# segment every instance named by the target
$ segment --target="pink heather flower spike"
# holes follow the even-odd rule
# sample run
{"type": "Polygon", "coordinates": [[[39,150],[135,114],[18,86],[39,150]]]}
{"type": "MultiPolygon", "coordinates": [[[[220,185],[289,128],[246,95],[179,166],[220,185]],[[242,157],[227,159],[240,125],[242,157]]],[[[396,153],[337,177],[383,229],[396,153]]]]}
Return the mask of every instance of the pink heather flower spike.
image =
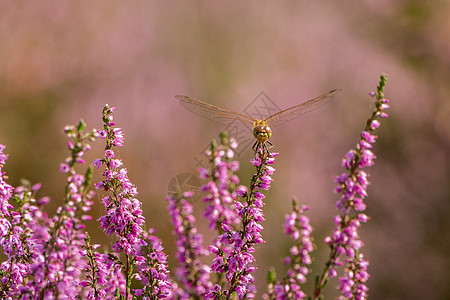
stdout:
{"type": "Polygon", "coordinates": [[[8,155],[4,153],[5,146],[0,143],[0,244],[3,249],[3,253],[8,256],[5,261],[0,265],[0,273],[2,276],[0,279],[0,297],[4,299],[11,298],[19,296],[19,291],[29,270],[29,266],[26,262],[25,255],[28,249],[21,241],[24,236],[27,236],[27,232],[19,225],[22,217],[9,202],[13,196],[14,192],[14,188],[5,181],[7,177],[2,169],[8,159],[8,155]]]}
{"type": "Polygon", "coordinates": [[[311,264],[312,260],[310,254],[314,249],[314,245],[311,236],[312,228],[309,222],[309,218],[302,214],[310,208],[307,206],[299,206],[294,199],[292,202],[293,212],[287,215],[284,226],[285,233],[291,237],[295,241],[295,245],[290,248],[290,255],[284,259],[284,263],[289,266],[286,276],[280,281],[276,281],[274,277],[274,271],[269,272],[269,279],[268,292],[263,295],[263,299],[304,299],[307,295],[301,290],[301,286],[305,283],[309,270],[307,266],[311,264]]]}
{"type": "Polygon", "coordinates": [[[176,240],[177,251],[176,255],[179,263],[179,265],[175,271],[175,276],[177,280],[177,284],[173,289],[172,297],[180,297],[180,299],[204,299],[213,285],[210,281],[210,268],[203,264],[199,259],[209,254],[207,250],[202,246],[203,240],[202,235],[198,233],[195,224],[196,220],[193,214],[193,206],[184,199],[188,197],[192,197],[193,193],[186,192],[182,196],[178,193],[175,195],[169,195],[167,198],[169,205],[168,209],[174,229],[174,233],[177,239],[176,240]]]}
{"type": "MultiPolygon", "coordinates": [[[[221,224],[221,233],[210,247],[210,251],[215,255],[211,268],[212,272],[225,275],[219,277],[226,281],[219,283],[223,288],[211,290],[208,298],[219,299],[226,296],[235,294],[241,299],[255,297],[255,290],[253,272],[257,271],[253,264],[255,260],[253,255],[256,245],[264,242],[261,235],[262,226],[260,224],[264,219],[262,208],[264,195],[260,191],[269,189],[270,185],[273,180],[270,175],[276,170],[272,167],[268,168],[267,164],[274,162],[274,158],[277,154],[271,154],[259,148],[251,162],[256,168],[256,173],[252,177],[249,189],[239,188],[239,193],[243,198],[243,202],[236,200],[233,203],[234,209],[229,212],[237,215],[240,222],[239,227],[231,220],[221,224]]],[[[211,168],[226,168],[228,163],[227,158],[222,155],[228,151],[220,151],[222,147],[228,147],[226,135],[222,134],[222,145],[218,147],[215,143],[212,144],[210,161],[214,162],[211,168]]],[[[231,184],[229,177],[222,177],[218,176],[218,195],[223,194],[229,184],[231,184]]],[[[230,172],[217,172],[211,171],[212,174],[230,174],[230,172]]],[[[207,185],[211,186],[211,182],[207,185]]]]}
{"type": "Polygon", "coordinates": [[[202,170],[200,174],[205,179],[211,180],[202,187],[202,191],[207,193],[203,200],[207,205],[202,215],[208,219],[209,229],[214,230],[218,230],[219,234],[222,234],[221,227],[225,225],[233,226],[237,224],[237,212],[233,205],[237,197],[236,189],[239,182],[238,178],[233,173],[238,170],[239,166],[238,161],[231,161],[230,157],[226,155],[230,149],[226,142],[226,137],[223,135],[222,145],[218,146],[215,141],[213,141],[208,155],[210,159],[209,169],[202,170]]]}
{"type": "Polygon", "coordinates": [[[363,201],[367,197],[368,175],[362,168],[373,165],[375,157],[371,149],[376,140],[373,131],[380,126],[379,118],[388,117],[384,110],[389,107],[383,93],[386,81],[386,76],[382,75],[376,93],[371,93],[377,100],[375,104],[376,108],[361,134],[361,139],[357,146],[346,154],[343,160],[342,166],[346,171],[334,179],[338,185],[335,191],[341,195],[335,206],[342,212],[334,218],[336,226],[333,235],[325,237],[325,243],[330,246],[330,256],[327,264],[315,287],[314,299],[318,299],[321,295],[322,291],[326,284],[328,277],[336,277],[338,267],[345,264],[345,272],[340,278],[339,289],[343,298],[348,299],[367,299],[368,288],[365,284],[370,275],[367,270],[368,264],[360,250],[364,245],[359,236],[359,226],[368,220],[367,214],[359,213],[366,209],[366,205],[363,201]]]}
{"type": "Polygon", "coordinates": [[[118,293],[124,295],[125,293],[126,281],[122,271],[122,267],[118,262],[118,257],[114,255],[102,254],[93,251],[101,246],[99,245],[90,245],[90,236],[86,236],[85,241],[84,249],[82,253],[85,258],[86,256],[89,263],[90,274],[85,278],[87,279],[80,282],[80,286],[87,288],[86,295],[87,299],[116,299],[115,295],[118,293]]]}
{"type": "MultiPolygon", "coordinates": [[[[57,208],[55,217],[49,219],[40,208],[49,202],[49,197],[43,197],[37,201],[35,196],[41,185],[28,183],[14,190],[14,199],[18,207],[15,208],[8,203],[0,203],[0,207],[7,207],[9,212],[0,211],[0,227],[1,235],[0,242],[8,258],[0,267],[0,272],[3,276],[0,281],[0,298],[5,299],[18,298],[22,299],[35,298],[74,298],[82,293],[82,286],[78,284],[87,262],[82,257],[82,246],[84,238],[84,226],[82,222],[86,212],[90,210],[92,194],[89,190],[89,184],[91,176],[91,171],[89,167],[84,175],[78,174],[74,167],[83,161],[82,157],[90,147],[87,142],[93,139],[92,133],[84,134],[85,123],[81,121],[77,126],[65,126],[66,135],[72,140],[67,143],[71,154],[60,167],[60,171],[67,174],[67,184],[65,190],[64,204],[57,208]],[[8,219],[8,223],[3,222],[8,219]]],[[[2,196],[10,196],[9,187],[1,183],[2,196]]]]}
{"type": "Polygon", "coordinates": [[[98,169],[101,165],[105,165],[104,179],[96,184],[96,189],[102,189],[109,194],[101,200],[105,207],[105,214],[98,219],[102,228],[107,235],[115,235],[117,240],[111,249],[118,255],[123,253],[124,261],[116,261],[121,265],[126,284],[126,289],[120,291],[127,300],[131,295],[131,280],[136,277],[144,284],[144,288],[134,290],[134,295],[152,298],[166,298],[172,290],[166,258],[161,243],[155,236],[143,230],[145,219],[142,213],[141,203],[137,198],[137,187],[129,180],[127,170],[120,159],[116,158],[113,148],[123,146],[125,140],[123,132],[120,128],[115,128],[112,113],[115,109],[105,105],[103,112],[104,131],[100,131],[100,135],[106,138],[105,157],[94,160],[93,165],[98,169]],[[136,273],[133,267],[134,263],[139,267],[136,273]],[[151,278],[159,278],[158,281],[151,278]]]}
{"type": "MultiPolygon", "coordinates": [[[[55,217],[43,223],[44,215],[36,215],[33,219],[37,222],[33,226],[36,233],[35,242],[38,246],[32,262],[30,275],[33,279],[27,283],[26,291],[29,295],[45,293],[45,297],[51,298],[57,295],[64,295],[71,298],[82,293],[81,286],[77,284],[86,265],[84,258],[81,254],[85,236],[83,220],[90,217],[86,215],[93,203],[90,199],[95,195],[89,188],[91,177],[91,171],[89,167],[84,175],[76,173],[75,166],[84,163],[83,156],[90,148],[88,142],[94,140],[93,132],[84,133],[85,123],[81,120],[77,126],[66,126],[65,131],[68,137],[74,139],[68,142],[71,154],[61,166],[61,171],[67,174],[67,183],[64,204],[58,208],[55,217]],[[44,259],[46,264],[41,264],[44,259]],[[44,235],[44,229],[48,232],[44,235]]],[[[45,204],[48,200],[39,201],[45,204]]],[[[21,293],[26,292],[22,288],[21,293]]],[[[35,210],[35,214],[40,212],[35,210]]]]}

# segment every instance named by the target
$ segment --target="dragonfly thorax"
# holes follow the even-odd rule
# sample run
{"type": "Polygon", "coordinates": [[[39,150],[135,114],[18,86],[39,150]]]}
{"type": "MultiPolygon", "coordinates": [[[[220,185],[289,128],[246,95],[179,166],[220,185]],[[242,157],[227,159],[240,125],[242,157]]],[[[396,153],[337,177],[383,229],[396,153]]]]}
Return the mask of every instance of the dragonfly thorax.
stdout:
{"type": "Polygon", "coordinates": [[[269,126],[268,126],[266,121],[262,120],[255,120],[253,124],[253,134],[257,141],[264,143],[265,142],[271,137],[272,131],[269,126]]]}

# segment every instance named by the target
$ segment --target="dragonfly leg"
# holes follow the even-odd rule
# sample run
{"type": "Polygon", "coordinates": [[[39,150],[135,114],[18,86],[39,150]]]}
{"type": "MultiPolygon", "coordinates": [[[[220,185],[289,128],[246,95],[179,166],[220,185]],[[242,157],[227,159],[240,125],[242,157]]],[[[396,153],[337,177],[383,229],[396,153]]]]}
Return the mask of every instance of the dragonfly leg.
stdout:
{"type": "Polygon", "coordinates": [[[270,153],[269,149],[275,146],[269,141],[261,142],[256,140],[252,148],[254,151],[256,153],[260,147],[262,149],[263,153],[270,154],[270,153]]]}
{"type": "Polygon", "coordinates": [[[256,154],[257,151],[258,153],[258,149],[261,148],[261,150],[264,152],[262,153],[270,154],[270,153],[269,149],[273,147],[274,146],[271,142],[267,141],[264,142],[256,141],[253,146],[252,148],[256,154]],[[269,147],[266,145],[269,144],[269,147]]]}
{"type": "Polygon", "coordinates": [[[260,146],[260,142],[256,140],[253,146],[252,147],[252,148],[254,151],[256,153],[259,146],[260,146]]]}
{"type": "Polygon", "coordinates": [[[263,150],[266,154],[270,154],[269,148],[273,147],[273,143],[272,145],[271,143],[267,141],[263,143],[263,150]],[[267,146],[267,143],[271,144],[270,145],[270,147],[267,146]]]}

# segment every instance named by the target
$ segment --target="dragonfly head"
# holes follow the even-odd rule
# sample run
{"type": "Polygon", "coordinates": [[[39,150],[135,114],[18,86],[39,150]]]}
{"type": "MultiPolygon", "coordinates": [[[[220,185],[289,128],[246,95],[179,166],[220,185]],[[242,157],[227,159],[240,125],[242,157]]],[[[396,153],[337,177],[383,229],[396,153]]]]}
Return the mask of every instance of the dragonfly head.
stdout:
{"type": "Polygon", "coordinates": [[[253,124],[253,134],[257,141],[265,143],[263,142],[265,142],[271,137],[272,131],[269,126],[268,126],[266,121],[262,120],[256,120],[253,124]]]}

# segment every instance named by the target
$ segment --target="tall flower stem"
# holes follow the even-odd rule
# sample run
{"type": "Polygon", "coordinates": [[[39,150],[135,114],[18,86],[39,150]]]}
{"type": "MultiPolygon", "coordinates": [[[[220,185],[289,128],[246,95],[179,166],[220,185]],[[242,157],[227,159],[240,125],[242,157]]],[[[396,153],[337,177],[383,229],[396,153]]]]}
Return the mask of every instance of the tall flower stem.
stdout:
{"type": "Polygon", "coordinates": [[[255,245],[264,242],[261,235],[262,226],[260,224],[264,219],[262,210],[264,195],[260,190],[268,190],[273,179],[271,177],[275,169],[270,165],[274,163],[274,158],[278,153],[269,153],[260,147],[251,162],[256,168],[256,173],[253,175],[248,189],[242,186],[237,187],[237,193],[243,200],[242,202],[236,199],[234,202],[234,210],[238,217],[239,223],[224,223],[221,225],[222,233],[210,247],[210,251],[215,255],[211,269],[218,274],[219,279],[224,277],[219,275],[224,273],[226,282],[222,282],[220,286],[217,284],[212,292],[211,298],[218,299],[223,298],[228,299],[237,296],[241,299],[246,298],[254,298],[255,292],[253,273],[257,268],[251,265],[256,261],[253,255],[255,249],[255,245]]]}
{"type": "Polygon", "coordinates": [[[237,144],[234,139],[229,139],[226,133],[220,133],[220,144],[218,145],[215,140],[212,141],[210,149],[206,152],[209,157],[209,168],[200,168],[200,177],[209,181],[201,188],[208,194],[202,199],[207,205],[202,215],[208,220],[210,230],[216,230],[219,234],[223,234],[222,225],[226,224],[234,227],[237,223],[237,212],[234,207],[234,203],[237,197],[236,188],[239,182],[239,178],[234,174],[239,168],[239,162],[232,160],[237,144]]]}
{"type": "Polygon", "coordinates": [[[192,197],[193,193],[189,191],[181,194],[178,190],[177,193],[166,198],[169,203],[169,211],[174,229],[174,233],[176,237],[177,257],[179,265],[175,271],[175,275],[178,282],[178,287],[172,292],[182,299],[203,299],[205,294],[207,294],[212,285],[209,279],[209,275],[210,271],[208,267],[201,262],[200,258],[208,254],[208,252],[202,245],[203,239],[202,235],[197,232],[196,220],[193,214],[193,205],[187,202],[186,198],[192,197]]]}
{"type": "Polygon", "coordinates": [[[303,214],[310,208],[307,206],[299,206],[295,199],[292,202],[292,212],[286,216],[284,227],[285,233],[291,237],[295,241],[295,245],[290,248],[290,255],[284,258],[284,264],[289,266],[287,273],[281,281],[276,281],[276,273],[274,268],[269,270],[268,279],[268,291],[263,295],[263,299],[304,299],[307,295],[302,291],[301,287],[306,281],[306,277],[309,272],[308,266],[313,262],[309,254],[314,250],[313,238],[311,237],[312,229],[309,218],[303,214]]]}
{"type": "Polygon", "coordinates": [[[163,248],[160,241],[150,233],[145,232],[143,228],[145,221],[141,207],[142,203],[137,198],[137,187],[129,180],[127,170],[120,159],[116,158],[114,147],[121,147],[124,143],[124,135],[121,128],[117,128],[112,115],[115,108],[105,105],[102,115],[104,125],[103,130],[98,131],[98,136],[106,140],[105,157],[94,160],[93,164],[97,169],[104,164],[105,168],[103,173],[104,179],[96,184],[96,188],[104,190],[107,194],[102,200],[105,207],[105,213],[99,220],[102,228],[108,236],[114,234],[117,239],[111,250],[123,258],[123,261],[116,260],[122,267],[125,283],[125,291],[122,290],[122,286],[117,286],[126,300],[132,297],[131,284],[134,277],[139,279],[144,283],[144,288],[135,290],[133,295],[153,298],[164,298],[170,293],[171,285],[168,275],[166,255],[162,252],[163,248]],[[139,272],[134,272],[134,266],[139,266],[139,272]]]}
{"type": "Polygon", "coordinates": [[[341,299],[366,299],[368,289],[365,284],[369,276],[367,269],[368,264],[360,250],[364,243],[359,238],[358,229],[361,223],[367,222],[368,218],[362,211],[366,210],[366,205],[363,201],[367,196],[368,174],[362,170],[365,166],[373,166],[375,155],[370,150],[377,137],[371,133],[380,126],[379,118],[384,118],[389,116],[383,111],[389,107],[388,100],[384,99],[384,89],[387,79],[386,75],[381,75],[379,84],[377,88],[377,93],[369,93],[376,99],[374,112],[367,122],[361,134],[361,139],[357,146],[345,155],[342,165],[347,171],[334,179],[338,185],[335,192],[342,194],[335,206],[342,212],[333,219],[336,225],[333,235],[325,238],[325,242],[330,246],[330,254],[322,274],[317,278],[314,293],[314,299],[320,298],[329,278],[337,276],[336,268],[342,265],[341,256],[346,256],[345,262],[346,266],[344,274],[340,279],[341,299]]]}

